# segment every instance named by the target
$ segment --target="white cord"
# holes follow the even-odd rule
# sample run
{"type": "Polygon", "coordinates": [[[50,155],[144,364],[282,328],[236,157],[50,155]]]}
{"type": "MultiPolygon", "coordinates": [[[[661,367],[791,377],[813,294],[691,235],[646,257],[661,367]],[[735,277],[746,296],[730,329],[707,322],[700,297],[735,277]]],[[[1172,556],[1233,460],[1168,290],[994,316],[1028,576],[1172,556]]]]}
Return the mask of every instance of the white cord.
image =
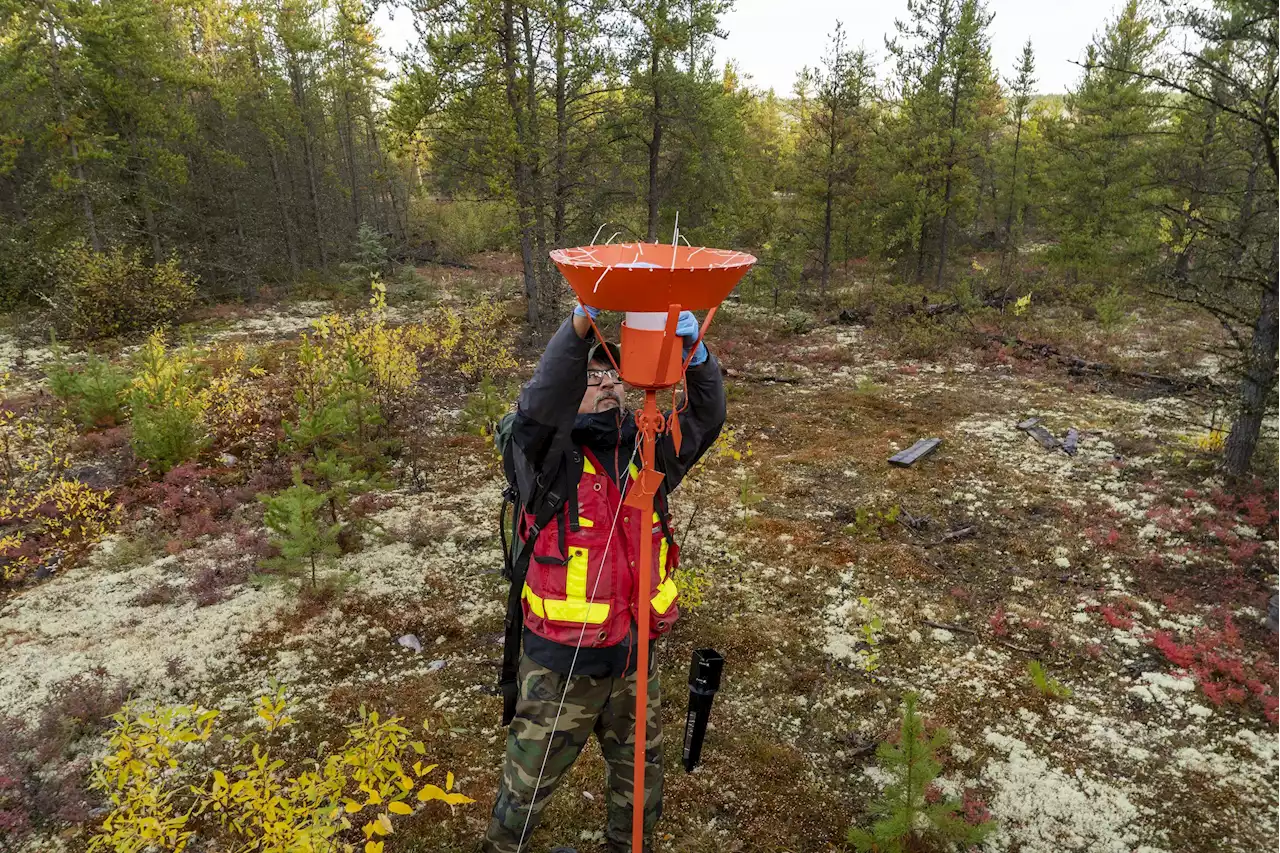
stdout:
{"type": "MultiPolygon", "coordinates": [[[[529,805],[525,823],[517,847],[517,853],[521,851],[527,833],[554,737],[572,679],[574,668],[585,634],[588,619],[584,617],[565,684],[551,731],[546,740],[547,746],[529,805]]],[[[616,523],[624,502],[620,501],[613,517],[597,577],[588,600],[588,611],[590,603],[594,601],[600,580],[603,576],[609,550],[616,531],[616,523]]],[[[630,466],[634,461],[639,450],[638,441],[628,464],[627,473],[618,483],[620,496],[625,492],[625,485],[630,476],[630,466]]]]}

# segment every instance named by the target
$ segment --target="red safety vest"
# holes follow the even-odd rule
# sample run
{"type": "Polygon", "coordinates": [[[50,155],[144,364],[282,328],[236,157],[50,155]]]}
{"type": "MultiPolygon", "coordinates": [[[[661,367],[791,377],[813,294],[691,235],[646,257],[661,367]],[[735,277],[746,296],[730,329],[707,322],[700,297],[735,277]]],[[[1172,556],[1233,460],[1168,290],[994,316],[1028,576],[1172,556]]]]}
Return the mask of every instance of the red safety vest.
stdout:
{"type": "MultiPolygon", "coordinates": [[[[674,571],[678,565],[679,547],[667,540],[657,512],[646,521],[639,510],[621,504],[623,496],[593,454],[584,448],[583,472],[578,485],[578,530],[567,522],[572,502],[567,502],[559,517],[546,525],[534,543],[522,597],[524,626],[538,635],[555,642],[585,647],[608,647],[619,643],[627,636],[636,617],[636,571],[641,535],[652,536],[654,561],[648,605],[651,635],[665,634],[679,616],[674,571]],[[617,512],[617,524],[610,542],[610,526],[617,512]],[[559,547],[563,521],[564,551],[559,547]]],[[[526,512],[524,519],[525,530],[534,524],[534,517],[526,512]]],[[[636,473],[633,465],[625,486],[629,489],[636,473]]]]}

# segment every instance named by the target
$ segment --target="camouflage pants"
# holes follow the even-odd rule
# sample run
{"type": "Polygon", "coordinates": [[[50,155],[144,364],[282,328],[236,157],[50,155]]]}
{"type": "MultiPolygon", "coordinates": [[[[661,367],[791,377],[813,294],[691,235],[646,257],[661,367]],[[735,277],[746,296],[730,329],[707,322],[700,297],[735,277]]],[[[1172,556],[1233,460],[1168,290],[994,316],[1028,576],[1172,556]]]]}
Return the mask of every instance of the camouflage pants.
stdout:
{"type": "MultiPolygon", "coordinates": [[[[502,781],[482,848],[485,853],[513,853],[529,851],[529,838],[552,794],[594,732],[607,763],[608,821],[606,836],[610,853],[630,853],[633,798],[635,703],[636,677],[599,679],[574,675],[565,696],[565,677],[536,664],[525,655],[519,668],[520,690],[515,716],[509,729],[502,781]],[[564,704],[553,738],[548,741],[563,694],[564,704]],[[536,783],[546,754],[541,784],[536,783]],[[520,845],[527,818],[529,827],[520,845]]],[[[647,741],[644,810],[645,852],[650,849],[650,838],[661,812],[663,775],[659,680],[656,667],[651,665],[646,716],[647,741]]]]}

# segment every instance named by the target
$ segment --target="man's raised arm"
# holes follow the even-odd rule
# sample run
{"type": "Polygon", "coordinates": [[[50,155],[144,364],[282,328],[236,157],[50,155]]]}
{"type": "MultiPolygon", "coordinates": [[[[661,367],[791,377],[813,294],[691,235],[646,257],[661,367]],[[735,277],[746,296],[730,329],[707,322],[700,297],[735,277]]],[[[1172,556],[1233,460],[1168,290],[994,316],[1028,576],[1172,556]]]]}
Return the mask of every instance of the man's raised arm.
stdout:
{"type": "Polygon", "coordinates": [[[586,387],[586,361],[592,342],[586,339],[590,324],[586,317],[575,315],[563,323],[548,343],[530,380],[524,384],[519,395],[512,437],[516,453],[516,468],[522,494],[532,495],[532,478],[540,475],[550,449],[558,443],[562,450],[568,447],[576,413],[586,387]]]}

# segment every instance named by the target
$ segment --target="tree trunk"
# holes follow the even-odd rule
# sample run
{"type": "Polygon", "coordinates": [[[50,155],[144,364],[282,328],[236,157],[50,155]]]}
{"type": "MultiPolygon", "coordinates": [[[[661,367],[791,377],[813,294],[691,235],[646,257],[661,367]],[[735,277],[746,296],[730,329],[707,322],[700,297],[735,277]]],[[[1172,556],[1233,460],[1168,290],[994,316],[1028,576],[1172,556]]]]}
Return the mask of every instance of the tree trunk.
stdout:
{"type": "Polygon", "coordinates": [[[532,330],[537,328],[539,319],[538,278],[534,258],[533,235],[533,213],[530,198],[531,178],[524,150],[527,141],[526,120],[518,86],[516,71],[516,55],[515,18],[512,0],[504,0],[502,7],[501,57],[503,66],[505,95],[513,124],[516,144],[512,165],[520,239],[520,246],[527,303],[527,320],[532,330]]]}
{"type": "Polygon", "coordinates": [[[830,262],[834,193],[835,157],[837,145],[837,110],[833,107],[829,115],[828,140],[828,157],[824,203],[824,218],[821,262],[820,297],[825,299],[830,277],[830,262]]]}
{"type": "Polygon", "coordinates": [[[1022,125],[1022,116],[1019,112],[1015,135],[1010,181],[1010,197],[1008,211],[1005,224],[1004,233],[1005,242],[1008,243],[1011,237],[1012,223],[1014,219],[1016,202],[1016,186],[1018,159],[1020,151],[1020,140],[1022,125]]]}
{"type": "Polygon", "coordinates": [[[315,165],[315,160],[312,148],[312,135],[310,119],[306,106],[306,100],[300,69],[295,58],[290,56],[288,64],[292,92],[295,105],[300,114],[302,126],[302,143],[305,169],[307,173],[309,194],[314,222],[319,261],[321,267],[327,267],[328,261],[315,165]]]}
{"type": "Polygon", "coordinates": [[[939,256],[934,287],[940,290],[943,286],[948,252],[949,230],[952,218],[953,172],[955,158],[958,103],[962,81],[959,68],[957,70],[952,93],[949,132],[949,146],[947,158],[944,164],[946,171],[944,183],[943,208],[939,246],[939,256]]]}
{"type": "Polygon", "coordinates": [[[357,232],[361,223],[362,214],[359,185],[354,147],[354,127],[350,102],[350,91],[344,84],[343,93],[345,132],[340,134],[345,151],[350,184],[353,234],[357,232]]]}
{"type": "Polygon", "coordinates": [[[1241,477],[1247,474],[1257,445],[1262,423],[1272,396],[1277,370],[1277,347],[1280,343],[1280,316],[1277,311],[1277,291],[1280,286],[1280,270],[1277,266],[1277,254],[1280,250],[1280,242],[1273,241],[1270,286],[1263,289],[1261,302],[1252,340],[1246,368],[1240,382],[1238,403],[1239,410],[1225,443],[1223,465],[1227,475],[1241,477]]]}
{"type": "Polygon", "coordinates": [[[86,187],[87,183],[78,145],[70,123],[60,83],[61,72],[58,58],[57,35],[52,19],[46,22],[49,37],[52,86],[56,96],[60,121],[67,138],[87,233],[89,237],[91,246],[95,252],[102,252],[103,246],[98,231],[93,206],[86,187]]]}
{"type": "Polygon", "coordinates": [[[567,32],[567,0],[556,0],[555,15],[555,101],[556,123],[555,176],[552,239],[556,246],[563,245],[565,228],[567,188],[568,184],[566,166],[568,142],[566,50],[567,32]]]}
{"type": "MultiPolygon", "coordinates": [[[[533,237],[534,267],[538,282],[540,305],[555,305],[555,279],[552,274],[547,243],[546,215],[547,197],[541,157],[542,149],[540,135],[537,73],[538,69],[538,54],[534,45],[533,30],[529,15],[529,4],[521,4],[521,20],[525,61],[525,79],[526,123],[529,184],[528,190],[533,212],[533,237]]],[[[543,319],[550,319],[553,312],[545,312],[543,319]]]]}
{"type": "Polygon", "coordinates": [[[270,139],[266,139],[266,145],[269,156],[269,163],[276,199],[277,210],[284,234],[288,259],[292,276],[296,281],[300,274],[299,256],[291,213],[287,204],[276,153],[270,139]]]}
{"type": "MultiPolygon", "coordinates": [[[[927,225],[927,209],[923,212],[916,258],[916,262],[913,280],[914,284],[919,284],[923,281],[926,268],[927,246],[929,237],[927,225]]],[[[927,192],[926,194],[926,208],[927,206],[927,192]]]]}
{"type": "Polygon", "coordinates": [[[666,16],[666,3],[661,0],[655,9],[651,32],[650,76],[653,98],[652,133],[648,148],[648,169],[646,241],[652,243],[657,242],[659,214],[659,165],[663,133],[662,109],[663,105],[659,74],[661,66],[661,44],[666,16]]]}

